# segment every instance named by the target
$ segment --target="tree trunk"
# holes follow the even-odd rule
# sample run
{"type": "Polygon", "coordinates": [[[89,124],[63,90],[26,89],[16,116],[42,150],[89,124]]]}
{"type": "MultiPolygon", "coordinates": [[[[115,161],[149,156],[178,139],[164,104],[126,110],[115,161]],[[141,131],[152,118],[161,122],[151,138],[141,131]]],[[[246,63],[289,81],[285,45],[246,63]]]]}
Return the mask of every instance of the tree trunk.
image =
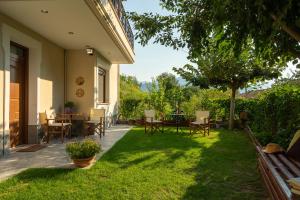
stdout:
{"type": "Polygon", "coordinates": [[[229,124],[229,128],[231,131],[234,127],[234,122],[235,106],[235,102],[236,88],[234,87],[232,87],[231,97],[230,108],[230,115],[229,124]]]}

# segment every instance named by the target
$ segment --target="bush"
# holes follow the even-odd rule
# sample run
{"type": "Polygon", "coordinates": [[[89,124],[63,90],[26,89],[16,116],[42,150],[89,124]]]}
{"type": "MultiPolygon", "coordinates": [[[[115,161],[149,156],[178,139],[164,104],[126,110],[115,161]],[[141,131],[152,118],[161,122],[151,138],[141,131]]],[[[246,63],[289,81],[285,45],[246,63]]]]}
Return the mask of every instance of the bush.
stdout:
{"type": "Polygon", "coordinates": [[[82,142],[76,142],[68,143],[66,146],[66,150],[69,155],[72,159],[80,159],[89,158],[94,156],[98,153],[100,152],[100,145],[95,142],[96,141],[90,140],[85,140],[82,142]]]}
{"type": "MultiPolygon", "coordinates": [[[[300,86],[294,85],[284,84],[275,86],[270,89],[257,98],[255,99],[237,99],[235,112],[238,116],[240,112],[244,111],[248,113],[249,123],[251,129],[255,132],[258,139],[262,145],[272,142],[277,143],[286,148],[293,136],[296,130],[300,128],[300,86]]],[[[209,104],[209,110],[213,111],[217,109],[223,108],[224,112],[222,113],[224,118],[228,118],[230,101],[229,99],[212,99],[209,104]]]]}
{"type": "Polygon", "coordinates": [[[122,119],[128,120],[132,119],[136,119],[142,113],[138,113],[142,110],[140,109],[143,104],[143,100],[139,99],[130,98],[126,98],[121,101],[120,112],[122,119]]]}
{"type": "Polygon", "coordinates": [[[70,101],[68,101],[63,105],[67,108],[74,108],[75,106],[74,102],[70,101]]]}

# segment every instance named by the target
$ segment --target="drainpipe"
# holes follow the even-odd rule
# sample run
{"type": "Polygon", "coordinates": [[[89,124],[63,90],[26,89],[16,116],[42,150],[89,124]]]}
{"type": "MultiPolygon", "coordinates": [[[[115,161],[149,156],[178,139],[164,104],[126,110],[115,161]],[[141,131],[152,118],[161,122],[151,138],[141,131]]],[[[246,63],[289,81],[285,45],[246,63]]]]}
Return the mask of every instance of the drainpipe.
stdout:
{"type": "Polygon", "coordinates": [[[66,70],[67,66],[67,60],[66,49],[64,49],[64,98],[63,109],[63,113],[65,109],[65,105],[64,107],[66,100],[67,102],[67,68],[66,70]]]}
{"type": "Polygon", "coordinates": [[[5,67],[5,61],[4,50],[2,38],[2,25],[0,28],[0,45],[1,43],[0,50],[1,54],[0,55],[0,61],[2,56],[2,62],[0,62],[0,66],[1,65],[2,65],[3,75],[3,106],[3,111],[2,115],[3,119],[2,124],[2,156],[4,156],[5,152],[4,147],[5,149],[5,142],[4,144],[5,136],[5,95],[5,82],[6,78],[5,67]]]}

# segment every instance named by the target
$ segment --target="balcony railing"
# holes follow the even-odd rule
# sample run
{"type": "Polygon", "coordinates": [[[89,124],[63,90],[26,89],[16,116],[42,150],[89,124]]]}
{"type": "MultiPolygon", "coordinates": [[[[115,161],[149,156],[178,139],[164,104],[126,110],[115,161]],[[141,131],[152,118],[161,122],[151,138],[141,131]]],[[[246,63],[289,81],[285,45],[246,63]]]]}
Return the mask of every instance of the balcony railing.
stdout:
{"type": "Polygon", "coordinates": [[[128,20],[126,17],[125,10],[122,3],[122,0],[110,0],[113,6],[120,21],[122,25],[127,37],[132,48],[133,50],[134,48],[134,35],[132,29],[128,20]]]}

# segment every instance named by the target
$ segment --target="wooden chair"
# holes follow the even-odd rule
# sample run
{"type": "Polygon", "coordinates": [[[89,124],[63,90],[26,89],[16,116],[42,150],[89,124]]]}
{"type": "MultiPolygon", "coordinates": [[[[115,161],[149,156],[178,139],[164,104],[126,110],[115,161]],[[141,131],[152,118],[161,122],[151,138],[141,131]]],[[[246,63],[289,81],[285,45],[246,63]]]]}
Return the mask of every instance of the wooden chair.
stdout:
{"type": "Polygon", "coordinates": [[[145,128],[145,132],[146,134],[149,128],[146,127],[150,127],[150,133],[152,134],[155,132],[153,131],[163,132],[164,130],[164,124],[162,119],[162,121],[158,120],[155,119],[155,111],[153,110],[146,110],[144,111],[145,119],[145,124],[144,122],[145,128]]]}
{"type": "Polygon", "coordinates": [[[201,133],[205,136],[206,134],[209,135],[210,129],[210,124],[209,111],[196,111],[196,121],[192,122],[190,122],[190,135],[194,134],[201,133]]]}
{"type": "Polygon", "coordinates": [[[53,118],[48,118],[46,112],[41,112],[43,113],[39,113],[39,122],[43,131],[44,131],[46,139],[46,142],[49,143],[50,139],[51,136],[56,135],[60,135],[62,144],[64,141],[65,136],[69,135],[70,133],[72,124],[70,119],[57,116],[53,118]]]}
{"type": "Polygon", "coordinates": [[[88,121],[85,121],[86,127],[86,137],[90,132],[94,133],[97,133],[100,137],[100,138],[105,135],[105,109],[91,109],[89,119],[88,121]]]}

